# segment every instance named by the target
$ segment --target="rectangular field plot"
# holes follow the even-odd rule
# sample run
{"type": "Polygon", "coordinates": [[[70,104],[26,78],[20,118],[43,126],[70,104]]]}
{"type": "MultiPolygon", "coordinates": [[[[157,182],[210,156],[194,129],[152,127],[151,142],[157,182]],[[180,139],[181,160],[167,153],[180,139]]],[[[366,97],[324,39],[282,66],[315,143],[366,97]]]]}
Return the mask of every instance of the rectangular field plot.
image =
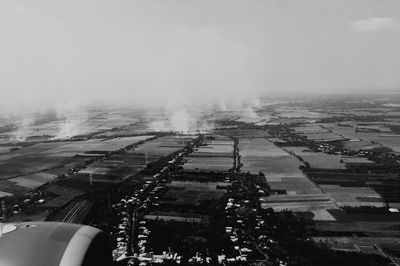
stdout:
{"type": "Polygon", "coordinates": [[[186,158],[187,162],[183,166],[185,170],[211,171],[227,171],[233,167],[233,159],[228,157],[221,157],[223,158],[217,157],[212,158],[202,157],[192,157],[190,156],[186,158]]]}
{"type": "MultiPolygon", "coordinates": [[[[88,157],[75,155],[84,154],[88,152],[101,153],[117,150],[125,147],[131,144],[134,144],[152,137],[153,136],[135,136],[107,139],[92,139],[85,141],[61,141],[35,144],[7,154],[0,155],[0,179],[9,179],[5,191],[15,194],[14,191],[33,189],[46,183],[53,180],[56,176],[68,173],[68,170],[72,168],[77,164],[85,161],[88,157]]],[[[125,158],[126,162],[115,157],[110,161],[107,159],[93,164],[83,171],[88,174],[92,173],[96,175],[107,174],[114,179],[123,177],[127,175],[137,172],[138,164],[143,165],[144,157],[136,164],[138,158],[125,158]],[[125,167],[127,163],[130,167],[125,167]]],[[[91,155],[96,156],[96,154],[91,155]]]]}
{"type": "Polygon", "coordinates": [[[180,137],[170,136],[168,137],[163,137],[151,140],[139,145],[132,150],[130,150],[123,154],[114,154],[106,158],[95,162],[86,168],[79,171],[82,180],[88,181],[89,176],[92,175],[93,182],[100,183],[109,183],[121,181],[137,173],[145,168],[147,164],[157,160],[164,156],[168,155],[181,149],[189,142],[192,140],[192,137],[180,137]]]}
{"type": "Polygon", "coordinates": [[[343,206],[358,207],[363,206],[380,207],[384,207],[385,204],[382,198],[376,191],[371,188],[367,187],[344,187],[337,185],[320,185],[321,189],[335,201],[338,206],[343,206]]]}
{"type": "Polygon", "coordinates": [[[287,194],[319,194],[323,192],[312,182],[307,178],[305,177],[290,177],[286,178],[284,177],[277,181],[269,181],[268,179],[268,184],[272,190],[285,190],[287,194]]]}
{"type": "MultiPolygon", "coordinates": [[[[355,134],[354,138],[352,139],[356,139],[361,140],[367,142],[366,145],[366,149],[377,148],[382,147],[383,146],[391,149],[396,152],[400,152],[400,135],[389,132],[380,132],[366,131],[362,131],[358,130],[357,132],[351,134],[355,134]],[[370,147],[372,143],[375,146],[370,147]]],[[[351,147],[352,143],[346,143],[348,142],[345,143],[351,147]]],[[[352,129],[348,129],[346,130],[350,130],[352,129]]]]}
{"type": "Polygon", "coordinates": [[[128,152],[129,153],[140,155],[154,156],[154,158],[159,158],[166,155],[170,154],[176,151],[185,147],[188,143],[192,141],[194,137],[189,135],[190,136],[185,136],[181,137],[177,136],[170,136],[160,137],[156,139],[147,142],[141,145],[133,150],[128,152]]]}
{"type": "Polygon", "coordinates": [[[333,141],[344,140],[344,138],[339,135],[333,133],[327,132],[329,133],[312,133],[304,134],[307,138],[307,139],[311,140],[320,141],[327,141],[325,142],[333,141]]]}
{"type": "Polygon", "coordinates": [[[241,158],[240,161],[242,165],[241,172],[249,172],[253,174],[257,174],[261,171],[267,178],[297,177],[301,177],[303,176],[302,172],[298,168],[301,163],[282,149],[278,147],[268,140],[260,138],[256,138],[252,139],[239,139],[239,153],[241,158]]]}
{"type": "Polygon", "coordinates": [[[276,178],[289,177],[298,177],[303,176],[302,172],[298,168],[300,164],[296,158],[288,156],[281,156],[279,157],[242,157],[242,163],[241,172],[249,172],[253,174],[257,174],[261,171],[267,178],[272,177],[276,178]]]}
{"type": "Polygon", "coordinates": [[[381,144],[372,143],[369,141],[343,141],[342,143],[346,149],[358,151],[359,150],[369,150],[379,148],[383,147],[382,146],[381,144]]]}
{"type": "Polygon", "coordinates": [[[341,156],[341,158],[345,164],[346,163],[351,164],[351,163],[360,164],[374,164],[374,162],[367,159],[368,158],[363,157],[359,157],[345,156],[341,156]]]}
{"type": "Polygon", "coordinates": [[[56,175],[51,174],[43,172],[39,173],[37,173],[25,176],[10,179],[11,182],[14,182],[19,186],[27,187],[33,189],[55,179],[56,175]]]}
{"type": "Polygon", "coordinates": [[[262,198],[262,202],[261,206],[264,208],[271,208],[278,212],[285,210],[289,210],[295,212],[312,212],[314,215],[313,219],[317,221],[333,221],[336,219],[326,210],[331,209],[336,209],[336,206],[328,196],[322,194],[310,195],[273,195],[266,197],[262,198]]]}
{"type": "Polygon", "coordinates": [[[305,125],[294,127],[294,129],[297,133],[306,134],[322,133],[326,133],[330,132],[326,129],[317,124],[305,124],[305,125]]]}
{"type": "MultiPolygon", "coordinates": [[[[122,178],[127,175],[135,173],[145,168],[146,166],[146,157],[143,155],[139,155],[127,153],[121,155],[117,154],[111,156],[107,158],[93,163],[86,168],[79,171],[80,174],[104,175],[108,175],[122,178]]],[[[147,161],[148,163],[159,158],[157,157],[152,157],[148,156],[147,161]]]]}
{"type": "Polygon", "coordinates": [[[330,115],[328,115],[324,113],[314,112],[302,107],[290,107],[286,106],[284,107],[276,108],[275,111],[277,112],[276,116],[285,118],[289,118],[293,119],[294,118],[306,118],[313,119],[326,117],[330,115]]]}
{"type": "Polygon", "coordinates": [[[328,128],[333,132],[341,136],[346,139],[355,140],[360,140],[360,136],[358,135],[355,127],[352,126],[356,126],[350,123],[346,124],[346,123],[334,123],[330,124],[324,124],[324,126],[328,128]]]}
{"type": "Polygon", "coordinates": [[[286,152],[271,142],[265,139],[261,138],[256,138],[254,139],[240,139],[239,142],[239,152],[242,157],[275,157],[286,156],[290,157],[290,155],[286,152]]]}
{"type": "Polygon", "coordinates": [[[311,151],[306,147],[286,147],[284,148],[292,152],[296,155],[300,157],[305,161],[309,163],[311,168],[334,169],[345,169],[346,167],[345,163],[341,162],[341,158],[342,159],[340,155],[331,154],[327,154],[322,152],[315,152],[311,151]]]}
{"type": "Polygon", "coordinates": [[[306,154],[301,156],[304,160],[308,162],[312,168],[320,168],[339,169],[345,169],[345,164],[340,162],[340,160],[341,160],[339,156],[321,153],[315,153],[313,154],[306,154]]]}
{"type": "Polygon", "coordinates": [[[389,148],[396,152],[400,152],[400,135],[381,135],[371,139],[375,142],[377,142],[383,145],[384,146],[389,148]]]}
{"type": "Polygon", "coordinates": [[[41,152],[44,154],[51,154],[52,156],[67,157],[74,156],[77,154],[81,154],[89,152],[109,152],[114,151],[150,138],[154,136],[135,136],[133,137],[125,137],[109,139],[93,139],[85,141],[81,141],[71,142],[59,146],[52,149],[48,149],[41,152]]]}
{"type": "Polygon", "coordinates": [[[390,132],[388,128],[381,123],[377,124],[371,123],[368,124],[364,123],[346,122],[348,123],[329,124],[329,128],[335,133],[354,141],[347,141],[343,142],[346,148],[354,150],[380,148],[384,146],[391,149],[396,152],[400,152],[400,136],[390,132]]]}
{"type": "Polygon", "coordinates": [[[216,134],[233,137],[240,138],[263,138],[268,137],[270,136],[268,132],[264,130],[254,129],[220,129],[215,131],[216,134]]]}
{"type": "Polygon", "coordinates": [[[198,147],[193,153],[185,157],[186,162],[183,166],[184,170],[191,171],[227,171],[233,168],[233,141],[229,138],[217,135],[214,135],[205,140],[206,145],[198,147]]]}
{"type": "Polygon", "coordinates": [[[65,164],[83,161],[78,158],[63,158],[39,155],[29,154],[26,155],[20,155],[10,159],[0,162],[0,179],[4,179],[14,177],[29,175],[29,174],[44,171],[55,168],[61,167],[65,164]]]}
{"type": "Polygon", "coordinates": [[[113,151],[146,139],[152,136],[135,136],[137,137],[118,138],[109,140],[95,139],[86,141],[42,143],[33,145],[19,150],[15,152],[6,155],[0,156],[0,178],[6,178],[23,175],[28,175],[32,173],[54,168],[61,167],[66,164],[73,163],[77,163],[85,160],[85,159],[74,157],[75,155],[91,151],[113,151]]]}
{"type": "Polygon", "coordinates": [[[313,241],[319,246],[324,248],[328,247],[328,248],[337,250],[354,251],[356,252],[361,251],[364,253],[383,255],[382,250],[388,249],[393,251],[400,252],[400,238],[392,237],[313,237],[313,241]]]}

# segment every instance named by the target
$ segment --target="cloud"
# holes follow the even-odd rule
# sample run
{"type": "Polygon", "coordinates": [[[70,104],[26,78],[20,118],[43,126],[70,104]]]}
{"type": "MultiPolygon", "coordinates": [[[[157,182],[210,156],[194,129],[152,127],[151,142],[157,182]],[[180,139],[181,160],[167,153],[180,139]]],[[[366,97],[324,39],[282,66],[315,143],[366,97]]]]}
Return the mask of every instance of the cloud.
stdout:
{"type": "MultiPolygon", "coordinates": [[[[178,92],[183,95],[181,103],[188,105],[201,105],[216,102],[222,97],[234,100],[250,99],[257,96],[257,89],[265,85],[254,85],[250,76],[257,68],[249,54],[256,50],[249,47],[257,43],[244,37],[247,33],[243,29],[222,24],[217,18],[215,22],[202,19],[193,19],[186,12],[196,13],[191,5],[175,8],[175,4],[150,3],[144,4],[133,1],[120,1],[113,3],[105,0],[99,1],[90,0],[82,4],[79,0],[72,0],[68,3],[55,3],[48,1],[21,3],[10,1],[0,2],[0,30],[2,37],[0,44],[0,110],[7,109],[17,110],[27,107],[36,108],[64,104],[79,100],[85,103],[102,103],[135,106],[163,107],[166,99],[178,92]],[[164,7],[174,13],[164,12],[164,7]],[[243,40],[247,40],[248,44],[243,44],[243,40]]],[[[207,4],[202,12],[208,14],[207,4]]]]}
{"type": "Polygon", "coordinates": [[[83,104],[102,103],[116,106],[155,107],[174,111],[217,104],[223,109],[239,106],[261,96],[271,97],[275,94],[329,91],[339,89],[374,87],[398,88],[400,84],[398,72],[400,64],[399,34],[391,34],[390,40],[379,38],[366,40],[361,34],[349,34],[350,25],[343,27],[343,22],[350,22],[349,17],[365,19],[371,17],[365,21],[353,21],[352,28],[363,30],[396,27],[400,20],[400,1],[386,4],[375,11],[373,2],[360,0],[362,4],[349,4],[345,1],[304,1],[296,5],[288,5],[283,1],[233,1],[229,0],[213,1],[128,1],[88,0],[52,1],[0,0],[0,114],[30,113],[32,109],[41,110],[78,101],[83,104]],[[390,18],[379,18],[379,12],[391,13],[390,18]]]}
{"type": "Polygon", "coordinates": [[[400,20],[394,17],[371,17],[366,19],[353,21],[349,24],[354,30],[364,32],[373,32],[386,29],[391,29],[400,30],[400,20]]]}

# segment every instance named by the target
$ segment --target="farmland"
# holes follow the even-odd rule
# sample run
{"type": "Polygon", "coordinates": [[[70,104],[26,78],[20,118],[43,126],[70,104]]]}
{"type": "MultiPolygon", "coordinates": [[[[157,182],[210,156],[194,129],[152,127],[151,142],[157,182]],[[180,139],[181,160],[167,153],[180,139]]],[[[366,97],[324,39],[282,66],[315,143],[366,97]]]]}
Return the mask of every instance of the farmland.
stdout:
{"type": "Polygon", "coordinates": [[[251,139],[239,139],[239,152],[241,159],[241,172],[257,173],[261,172],[266,176],[267,180],[271,180],[272,178],[295,177],[303,176],[302,172],[298,168],[301,163],[294,157],[289,154],[266,139],[262,138],[255,138],[251,139]]]}
{"type": "Polygon", "coordinates": [[[341,160],[342,158],[338,155],[322,153],[323,152],[314,152],[310,150],[306,147],[291,147],[289,146],[284,148],[303,159],[305,161],[309,163],[312,168],[333,169],[345,169],[345,165],[341,160]]]}
{"type": "Polygon", "coordinates": [[[272,195],[263,199],[262,204],[262,208],[271,208],[278,212],[285,210],[289,210],[295,212],[309,212],[313,213],[313,219],[321,221],[334,221],[335,219],[327,210],[337,208],[334,201],[331,200],[329,196],[322,194],[307,194],[303,195],[272,195]]]}
{"type": "Polygon", "coordinates": [[[68,171],[76,165],[80,164],[91,158],[99,157],[111,152],[153,137],[154,136],[137,136],[133,137],[128,137],[108,139],[92,139],[85,141],[75,141],[40,143],[25,147],[2,156],[0,159],[0,178],[15,184],[17,190],[20,187],[33,189],[54,180],[57,176],[68,174],[68,171]]]}
{"type": "Polygon", "coordinates": [[[5,129],[0,133],[0,196],[5,201],[6,209],[3,213],[5,221],[34,220],[46,220],[83,223],[97,226],[110,234],[114,248],[114,257],[127,260],[124,256],[134,257],[138,261],[172,260],[187,263],[197,261],[215,263],[220,259],[226,264],[228,260],[239,264],[248,261],[274,265],[286,260],[304,259],[302,251],[334,257],[328,250],[352,252],[376,255],[392,259],[396,257],[396,248],[388,242],[397,243],[400,236],[399,143],[400,109],[396,106],[386,106],[377,101],[369,102],[349,102],[347,98],[334,101],[285,101],[235,110],[220,110],[215,106],[189,118],[188,130],[174,130],[172,123],[162,110],[130,112],[121,110],[88,110],[89,114],[69,117],[80,125],[74,135],[61,137],[62,127],[68,120],[57,117],[28,125],[26,131],[18,124],[8,126],[9,122],[1,122],[5,129]]]}
{"type": "Polygon", "coordinates": [[[233,142],[230,138],[214,135],[206,139],[203,145],[197,148],[193,153],[186,157],[186,162],[183,166],[184,169],[188,171],[227,171],[233,168],[233,142]]]}
{"type": "MultiPolygon", "coordinates": [[[[19,210],[13,215],[8,220],[21,219],[21,214],[27,218],[42,219],[72,201],[77,197],[85,197],[93,191],[106,190],[111,188],[128,179],[132,179],[136,175],[154,162],[183,148],[193,137],[162,137],[158,139],[151,135],[128,137],[103,140],[92,139],[87,141],[82,141],[52,144],[54,143],[35,144],[26,149],[31,152],[35,151],[41,156],[51,156],[57,164],[71,159],[71,163],[57,167],[55,172],[51,169],[1,181],[3,189],[19,196],[24,193],[28,193],[33,190],[49,196],[41,206],[33,205],[26,206],[20,215],[19,210]],[[139,151],[133,151],[133,147],[138,148],[139,151]],[[161,152],[157,147],[163,147],[161,152]],[[89,154],[84,156],[80,154],[89,154]],[[142,148],[147,143],[146,147],[142,148]]],[[[20,198],[11,199],[19,205],[20,198]]],[[[11,195],[4,191],[4,196],[11,195]]],[[[23,155],[22,148],[19,152],[23,155]]]]}

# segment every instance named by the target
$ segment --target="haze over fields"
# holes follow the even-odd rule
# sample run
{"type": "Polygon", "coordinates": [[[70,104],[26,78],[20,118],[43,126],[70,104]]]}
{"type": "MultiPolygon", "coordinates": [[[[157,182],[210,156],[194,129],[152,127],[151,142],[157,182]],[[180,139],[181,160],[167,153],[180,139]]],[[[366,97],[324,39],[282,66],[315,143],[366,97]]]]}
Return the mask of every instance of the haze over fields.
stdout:
{"type": "Polygon", "coordinates": [[[400,81],[398,70],[400,66],[400,2],[394,0],[378,1],[367,0],[349,1],[339,0],[323,1],[167,1],[77,1],[41,1],[3,0],[0,4],[0,30],[2,34],[0,45],[0,100],[1,110],[17,110],[58,105],[73,106],[96,102],[139,106],[188,106],[215,103],[222,107],[232,104],[238,104],[279,92],[320,92],[366,90],[378,91],[383,89],[398,90],[400,81]]]}

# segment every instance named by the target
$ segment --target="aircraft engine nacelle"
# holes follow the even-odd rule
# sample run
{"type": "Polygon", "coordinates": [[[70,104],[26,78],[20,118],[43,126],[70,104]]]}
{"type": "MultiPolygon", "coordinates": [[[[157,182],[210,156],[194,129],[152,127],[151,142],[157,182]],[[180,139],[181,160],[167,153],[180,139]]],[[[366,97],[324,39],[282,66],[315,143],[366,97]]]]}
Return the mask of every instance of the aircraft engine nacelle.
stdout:
{"type": "Polygon", "coordinates": [[[3,266],[101,266],[109,266],[113,264],[109,240],[107,234],[96,228],[83,225],[52,222],[23,222],[21,223],[6,224],[0,223],[0,265],[3,266]]]}

